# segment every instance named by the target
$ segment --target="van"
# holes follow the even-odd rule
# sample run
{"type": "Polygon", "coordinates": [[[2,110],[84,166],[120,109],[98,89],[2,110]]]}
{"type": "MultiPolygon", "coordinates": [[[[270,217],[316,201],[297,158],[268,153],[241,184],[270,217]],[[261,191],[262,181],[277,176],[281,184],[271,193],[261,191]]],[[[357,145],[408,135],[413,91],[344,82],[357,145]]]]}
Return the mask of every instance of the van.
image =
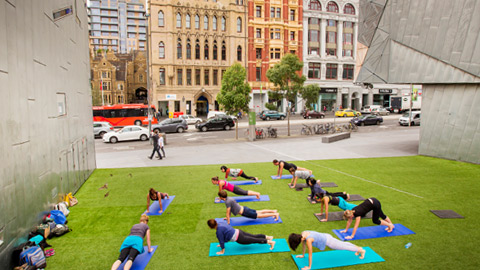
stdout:
{"type": "Polygon", "coordinates": [[[411,111],[412,115],[410,118],[410,112],[407,112],[402,115],[399,120],[399,125],[404,125],[408,126],[409,125],[409,121],[411,120],[411,124],[412,126],[416,125],[420,125],[420,121],[421,111],[411,111]]]}
{"type": "Polygon", "coordinates": [[[363,114],[368,114],[373,113],[371,112],[379,109],[383,106],[379,105],[365,105],[361,110],[360,112],[363,114]]]}

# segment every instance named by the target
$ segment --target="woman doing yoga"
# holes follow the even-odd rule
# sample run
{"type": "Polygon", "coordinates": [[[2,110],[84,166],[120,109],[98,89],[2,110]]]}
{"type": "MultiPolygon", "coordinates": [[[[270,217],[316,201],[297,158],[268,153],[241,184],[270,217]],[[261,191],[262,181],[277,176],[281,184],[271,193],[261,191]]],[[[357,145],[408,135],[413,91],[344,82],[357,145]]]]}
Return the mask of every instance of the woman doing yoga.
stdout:
{"type": "Polygon", "coordinates": [[[253,191],[249,191],[251,190],[246,191],[230,183],[225,180],[219,180],[218,176],[211,178],[212,184],[220,186],[219,187],[219,191],[224,190],[226,190],[238,195],[249,195],[256,196],[258,200],[259,198],[260,200],[260,193],[253,191]]]}
{"type": "Polygon", "coordinates": [[[357,206],[357,205],[350,203],[348,203],[345,199],[349,199],[349,194],[342,193],[341,196],[327,195],[320,194],[320,198],[319,200],[321,204],[321,209],[319,214],[316,215],[321,216],[323,213],[324,207],[325,209],[325,217],[326,218],[319,220],[323,222],[328,221],[329,205],[329,204],[337,206],[343,210],[351,210],[355,207],[357,206]]]}
{"type": "Polygon", "coordinates": [[[240,176],[246,179],[252,180],[256,183],[258,180],[258,178],[256,177],[251,176],[247,176],[243,170],[241,169],[234,169],[228,168],[225,166],[221,166],[221,170],[224,174],[225,172],[225,180],[227,180],[229,176],[233,178],[231,179],[235,179],[240,176]]]}
{"type": "Polygon", "coordinates": [[[147,196],[147,213],[149,213],[150,200],[154,201],[158,201],[159,205],[159,213],[161,213],[163,212],[162,201],[166,196],[167,200],[169,197],[170,196],[166,193],[159,192],[152,188],[150,188],[149,193],[147,196]]]}

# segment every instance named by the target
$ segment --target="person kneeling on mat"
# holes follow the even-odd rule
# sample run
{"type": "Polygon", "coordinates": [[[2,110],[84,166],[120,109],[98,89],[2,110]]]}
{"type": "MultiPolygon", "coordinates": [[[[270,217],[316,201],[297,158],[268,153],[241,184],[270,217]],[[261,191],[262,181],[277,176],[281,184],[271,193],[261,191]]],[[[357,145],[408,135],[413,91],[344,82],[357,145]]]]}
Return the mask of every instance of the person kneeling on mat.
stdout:
{"type": "Polygon", "coordinates": [[[124,270],[129,270],[131,267],[137,255],[144,252],[143,241],[144,238],[147,237],[148,252],[150,253],[153,252],[153,248],[151,248],[150,234],[150,230],[148,225],[149,218],[147,215],[143,214],[140,219],[140,223],[133,225],[131,229],[130,235],[124,240],[120,249],[120,255],[113,265],[112,264],[111,270],[117,270],[118,268],[127,257],[128,255],[128,260],[124,266],[124,270]]]}
{"type": "Polygon", "coordinates": [[[329,194],[328,195],[320,194],[320,198],[319,200],[321,204],[321,206],[320,213],[316,215],[320,216],[323,214],[323,210],[325,207],[325,218],[321,220],[319,220],[323,222],[328,221],[328,212],[329,214],[328,206],[329,204],[337,206],[343,210],[351,210],[358,205],[350,203],[349,203],[345,200],[349,198],[349,194],[342,192],[340,196],[336,196],[329,194]]]}
{"type": "Polygon", "coordinates": [[[230,175],[234,181],[239,176],[246,179],[253,180],[256,184],[258,180],[258,178],[257,177],[249,176],[248,177],[242,169],[234,169],[228,168],[225,166],[221,166],[221,170],[224,174],[225,172],[225,180],[227,180],[230,175]]]}
{"type": "Polygon", "coordinates": [[[226,191],[222,190],[218,194],[221,200],[225,201],[226,211],[226,218],[228,225],[230,222],[231,212],[234,216],[239,214],[245,217],[253,219],[261,218],[274,217],[276,222],[279,217],[279,213],[275,210],[267,210],[269,209],[261,210],[256,210],[248,208],[249,207],[239,205],[233,198],[228,196],[226,191]]]}
{"type": "Polygon", "coordinates": [[[169,195],[166,193],[159,192],[152,188],[150,188],[149,193],[147,196],[147,213],[149,213],[150,201],[150,200],[154,201],[158,201],[159,205],[159,209],[160,209],[158,213],[162,213],[163,212],[162,201],[165,197],[168,199],[169,199],[169,195]]]}
{"type": "Polygon", "coordinates": [[[353,235],[345,237],[345,239],[353,239],[355,235],[361,220],[361,217],[365,216],[368,212],[373,210],[372,217],[372,221],[374,224],[387,226],[386,231],[390,232],[394,229],[394,225],[391,221],[383,212],[381,208],[381,203],[377,199],[372,197],[372,198],[367,199],[362,203],[355,207],[351,210],[344,211],[344,217],[347,221],[346,229],[341,231],[341,233],[346,233],[354,217],[356,219],[352,234],[353,235]],[[382,218],[382,220],[379,219],[382,218]]]}
{"type": "Polygon", "coordinates": [[[257,197],[257,199],[260,199],[260,193],[253,191],[249,191],[251,190],[246,191],[224,180],[219,180],[218,176],[211,178],[212,184],[220,186],[219,187],[219,191],[224,190],[226,190],[234,193],[234,194],[246,196],[244,195],[252,195],[257,197]]]}
{"type": "Polygon", "coordinates": [[[225,253],[225,242],[231,241],[236,242],[243,245],[254,244],[254,243],[269,244],[270,246],[270,250],[273,250],[275,245],[275,241],[272,241],[274,236],[268,236],[261,234],[253,235],[238,229],[235,229],[229,225],[225,224],[218,224],[213,218],[207,221],[208,226],[212,229],[216,229],[216,235],[219,242],[219,246],[222,250],[216,253],[217,255],[221,255],[225,253]]]}
{"type": "Polygon", "coordinates": [[[359,259],[363,259],[365,255],[365,250],[349,242],[344,242],[332,237],[330,234],[325,233],[321,233],[313,231],[304,231],[300,234],[296,234],[294,233],[290,234],[288,240],[290,248],[295,251],[301,242],[303,251],[302,255],[297,255],[296,258],[303,258],[305,254],[305,245],[307,246],[308,252],[309,266],[301,269],[306,270],[311,269],[312,265],[312,246],[313,246],[323,251],[327,245],[330,249],[339,250],[348,250],[356,253],[354,255],[360,255],[359,259]]]}

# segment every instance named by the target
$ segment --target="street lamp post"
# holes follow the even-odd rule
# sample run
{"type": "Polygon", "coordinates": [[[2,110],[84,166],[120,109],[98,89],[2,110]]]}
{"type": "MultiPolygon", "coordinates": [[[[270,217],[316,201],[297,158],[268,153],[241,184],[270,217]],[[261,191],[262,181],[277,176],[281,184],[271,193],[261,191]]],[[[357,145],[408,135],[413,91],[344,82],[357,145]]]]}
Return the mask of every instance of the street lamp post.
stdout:
{"type": "Polygon", "coordinates": [[[149,23],[150,15],[148,3],[148,0],[146,0],[145,3],[145,8],[146,28],[147,32],[146,41],[147,45],[146,47],[147,53],[146,51],[147,58],[146,56],[147,66],[147,93],[148,115],[148,129],[150,133],[151,131],[152,120],[151,99],[151,82],[150,61],[150,48],[149,50],[150,44],[150,38],[149,23]]]}

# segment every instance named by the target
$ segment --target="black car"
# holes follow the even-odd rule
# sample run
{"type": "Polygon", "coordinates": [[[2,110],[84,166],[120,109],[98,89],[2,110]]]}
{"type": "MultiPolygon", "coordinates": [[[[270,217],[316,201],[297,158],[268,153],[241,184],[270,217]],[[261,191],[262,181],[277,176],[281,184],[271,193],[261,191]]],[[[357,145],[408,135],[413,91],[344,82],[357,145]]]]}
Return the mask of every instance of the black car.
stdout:
{"type": "Polygon", "coordinates": [[[230,117],[215,117],[217,118],[212,118],[206,121],[195,125],[196,128],[201,131],[205,132],[209,130],[215,129],[219,129],[230,130],[235,124],[234,120],[230,117]]]}
{"type": "Polygon", "coordinates": [[[381,116],[373,115],[362,115],[361,117],[355,118],[351,120],[354,124],[358,126],[371,125],[377,125],[383,122],[383,118],[381,116]]]}

